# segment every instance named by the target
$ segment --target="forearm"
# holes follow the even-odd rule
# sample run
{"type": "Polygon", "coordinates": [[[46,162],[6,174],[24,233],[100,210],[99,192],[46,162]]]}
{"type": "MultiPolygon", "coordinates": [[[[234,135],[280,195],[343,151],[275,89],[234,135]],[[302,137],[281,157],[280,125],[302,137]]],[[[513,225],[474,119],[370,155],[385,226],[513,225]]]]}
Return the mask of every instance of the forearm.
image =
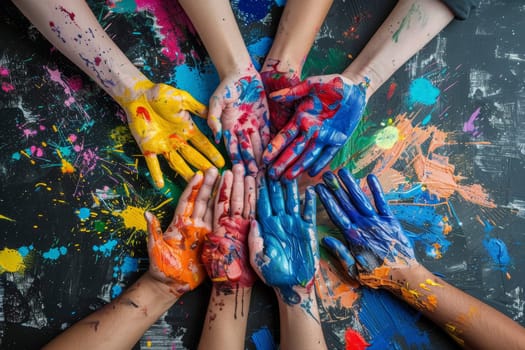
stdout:
{"type": "Polygon", "coordinates": [[[135,67],[104,31],[85,1],[71,0],[58,1],[54,0],[13,0],[14,3],[33,24],[57,49],[82,70],[110,95],[116,99],[126,91],[134,88],[137,83],[147,81],[146,77],[135,67]]]}
{"type": "Polygon", "coordinates": [[[280,297],[278,297],[280,324],[280,349],[286,350],[291,349],[316,350],[327,349],[321,325],[315,293],[313,290],[309,293],[301,294],[301,302],[294,305],[289,305],[280,297]]]}
{"type": "Polygon", "coordinates": [[[392,74],[442,30],[453,18],[453,13],[440,0],[400,0],[391,13],[354,61],[346,68],[342,74],[356,82],[364,81],[365,76],[371,80],[367,92],[367,100],[392,74]]]}
{"type": "Polygon", "coordinates": [[[248,318],[251,295],[252,288],[239,288],[232,291],[232,293],[224,293],[214,284],[211,294],[207,312],[198,348],[201,350],[221,348],[222,349],[243,349],[245,342],[245,336],[248,318]]]}
{"type": "Polygon", "coordinates": [[[221,79],[231,73],[243,73],[251,64],[251,60],[228,0],[179,0],[180,3],[196,28],[218,72],[221,79]]]}
{"type": "Polygon", "coordinates": [[[147,271],[130,287],[119,297],[106,306],[78,322],[64,332],[47,345],[45,349],[97,349],[101,348],[110,349],[130,349],[141,337],[148,328],[177,301],[179,295],[163,283],[153,278],[147,271]]]}
{"type": "Polygon", "coordinates": [[[334,0],[288,0],[281,18],[273,44],[267,56],[263,70],[274,70],[282,72],[300,72],[307,55],[322,24],[334,0]]]}
{"type": "Polygon", "coordinates": [[[403,290],[397,293],[404,300],[413,306],[445,330],[461,345],[467,348],[482,349],[522,349],[525,342],[525,329],[505,315],[484,303],[447,283],[421,266],[402,271],[400,279],[405,281],[402,286],[403,290]]]}

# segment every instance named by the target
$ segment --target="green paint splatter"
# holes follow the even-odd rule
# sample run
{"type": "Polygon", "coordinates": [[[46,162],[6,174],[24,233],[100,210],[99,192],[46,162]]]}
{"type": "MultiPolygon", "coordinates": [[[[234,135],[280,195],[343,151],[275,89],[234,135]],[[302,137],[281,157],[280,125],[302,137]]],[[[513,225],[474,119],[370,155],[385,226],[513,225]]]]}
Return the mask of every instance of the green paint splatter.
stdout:
{"type": "Polygon", "coordinates": [[[340,73],[349,65],[351,61],[348,57],[347,53],[337,48],[329,48],[328,51],[322,50],[318,47],[314,47],[308,56],[302,71],[302,80],[313,75],[340,73]]]}
{"type": "Polygon", "coordinates": [[[395,126],[389,125],[377,132],[375,136],[375,141],[377,146],[382,149],[389,149],[393,147],[399,138],[399,130],[395,126]]]}
{"type": "Polygon", "coordinates": [[[410,23],[413,15],[415,14],[419,14],[419,19],[424,22],[424,19],[423,14],[418,3],[414,3],[410,8],[407,14],[402,20],[398,28],[394,33],[392,36],[392,40],[397,43],[400,35],[403,30],[410,28],[410,23]]]}

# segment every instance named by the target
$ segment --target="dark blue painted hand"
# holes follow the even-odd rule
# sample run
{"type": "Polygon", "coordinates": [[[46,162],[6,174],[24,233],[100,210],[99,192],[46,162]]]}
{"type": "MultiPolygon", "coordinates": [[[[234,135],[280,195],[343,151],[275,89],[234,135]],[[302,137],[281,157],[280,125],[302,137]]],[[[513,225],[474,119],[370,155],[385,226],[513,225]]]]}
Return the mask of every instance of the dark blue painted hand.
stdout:
{"type": "Polygon", "coordinates": [[[262,175],[258,177],[257,221],[253,221],[249,237],[250,258],[252,266],[259,276],[266,284],[275,288],[286,303],[290,305],[298,304],[301,300],[301,294],[309,293],[313,284],[313,279],[319,263],[318,245],[316,234],[316,198],[314,189],[310,187],[306,189],[304,209],[301,216],[298,188],[296,181],[288,181],[281,183],[274,181],[267,182],[262,175]]]}
{"type": "Polygon", "coordinates": [[[316,184],[316,190],[332,221],[341,229],[350,249],[333,237],[325,237],[322,242],[333,254],[337,256],[347,270],[350,276],[376,289],[382,278],[362,278],[366,275],[373,274],[377,268],[382,267],[388,268],[400,265],[408,266],[416,262],[412,245],[405,234],[399,222],[393,215],[384,197],[380,183],[375,175],[369,175],[366,180],[373,195],[376,209],[372,205],[355,180],[347,169],[340,169],[339,174],[339,179],[330,171],[323,174],[324,184],[316,184]]]}
{"type": "Polygon", "coordinates": [[[273,163],[268,172],[271,178],[276,179],[283,175],[286,179],[291,179],[308,170],[310,176],[315,176],[328,164],[351,135],[360,120],[365,106],[366,83],[356,84],[341,75],[313,76],[290,88],[277,91],[269,96],[274,100],[280,102],[298,101],[294,115],[290,120],[271,141],[263,155],[263,161],[267,164],[273,163]]]}

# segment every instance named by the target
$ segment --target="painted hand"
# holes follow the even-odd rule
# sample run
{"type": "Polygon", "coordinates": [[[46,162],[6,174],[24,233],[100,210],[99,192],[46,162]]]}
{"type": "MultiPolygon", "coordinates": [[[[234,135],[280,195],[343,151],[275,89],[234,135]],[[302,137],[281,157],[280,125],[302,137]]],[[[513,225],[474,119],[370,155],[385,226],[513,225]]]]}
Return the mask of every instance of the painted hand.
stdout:
{"type": "MultiPolygon", "coordinates": [[[[261,72],[261,76],[265,89],[267,95],[278,90],[289,88],[300,83],[300,77],[296,71],[292,70],[285,72],[278,71],[277,67],[281,61],[275,59],[267,58],[264,64],[264,68],[261,72]]],[[[295,106],[295,101],[277,101],[269,98],[268,103],[270,115],[270,126],[272,133],[276,133],[284,127],[292,117],[295,106]]]]}
{"type": "Polygon", "coordinates": [[[148,243],[148,249],[150,260],[150,273],[156,278],[172,286],[173,291],[181,294],[197,287],[206,277],[206,272],[200,261],[201,246],[206,235],[211,232],[212,218],[212,212],[210,199],[215,181],[218,173],[216,168],[209,168],[204,176],[198,171],[188,184],[181,196],[175,212],[173,220],[163,235],[159,222],[153,214],[147,212],[145,216],[148,223],[149,238],[148,243]]]}
{"type": "Polygon", "coordinates": [[[263,155],[263,161],[267,164],[272,163],[268,171],[271,178],[276,179],[282,175],[289,180],[308,170],[310,176],[315,176],[326,166],[351,135],[360,120],[365,104],[366,87],[364,83],[358,85],[340,75],[328,75],[311,77],[293,87],[274,92],[270,96],[274,101],[283,102],[289,102],[298,100],[294,116],[279,132],[271,141],[263,155]]]}
{"type": "Polygon", "coordinates": [[[268,106],[265,93],[259,73],[251,67],[243,74],[234,74],[224,78],[210,99],[208,123],[215,136],[217,144],[223,136],[227,151],[233,164],[243,163],[249,175],[255,176],[261,164],[262,153],[269,140],[268,106]]]}
{"type": "Polygon", "coordinates": [[[244,167],[240,164],[233,166],[233,172],[228,170],[223,173],[215,200],[215,204],[213,224],[213,232],[209,234],[205,240],[201,257],[210,278],[215,283],[220,291],[229,294],[237,289],[250,287],[254,284],[256,276],[249,263],[247,239],[251,220],[254,219],[256,206],[255,179],[250,176],[244,177],[244,167]]]}
{"type": "Polygon", "coordinates": [[[325,172],[323,176],[324,184],[316,184],[316,190],[331,219],[341,230],[348,244],[349,248],[333,237],[324,237],[323,243],[341,262],[351,277],[372,288],[392,288],[397,287],[390,277],[391,268],[404,268],[419,265],[415,259],[414,251],[411,243],[405,234],[399,222],[393,215],[384,197],[381,186],[376,176],[371,174],[366,178],[375,202],[375,209],[347,169],[340,169],[339,174],[339,179],[330,171],[325,172]]]}
{"type": "Polygon", "coordinates": [[[214,165],[220,168],[225,164],[223,157],[203,133],[193,123],[190,112],[202,117],[206,117],[206,107],[192,97],[188,92],[163,84],[155,84],[148,82],[145,87],[139,86],[144,92],[138,96],[122,98],[119,102],[126,112],[130,129],[143,154],[156,187],[161,188],[165,185],[157,156],[161,154],[165,157],[172,169],[189,181],[195,173],[191,167],[202,170],[206,170],[214,165]]]}
{"type": "Polygon", "coordinates": [[[300,212],[299,195],[296,180],[283,182],[286,199],[280,182],[270,180],[268,186],[264,178],[261,174],[258,178],[257,221],[252,221],[249,237],[250,259],[252,266],[262,280],[268,285],[274,287],[285,303],[292,305],[300,303],[305,294],[310,294],[314,281],[314,276],[317,270],[319,261],[318,245],[316,235],[316,197],[312,186],[306,189],[304,210],[301,216],[300,212]]]}

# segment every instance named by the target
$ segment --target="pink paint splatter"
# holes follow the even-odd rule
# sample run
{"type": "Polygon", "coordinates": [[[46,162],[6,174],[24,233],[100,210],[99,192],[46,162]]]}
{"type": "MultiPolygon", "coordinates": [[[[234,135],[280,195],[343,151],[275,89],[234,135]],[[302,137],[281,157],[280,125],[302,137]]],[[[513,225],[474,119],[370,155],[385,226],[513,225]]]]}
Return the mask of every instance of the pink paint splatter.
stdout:
{"type": "Polygon", "coordinates": [[[44,66],[44,67],[47,71],[51,80],[63,87],[64,91],[64,92],[68,97],[64,102],[64,104],[68,107],[69,107],[75,102],[75,98],[72,96],[72,92],[70,87],[68,83],[62,79],[60,71],[58,69],[54,70],[46,66],[44,66]]]}
{"type": "Polygon", "coordinates": [[[179,45],[179,40],[184,42],[186,33],[181,28],[187,29],[191,35],[196,35],[196,31],[181,6],[175,1],[149,0],[136,0],[136,11],[147,11],[153,14],[155,18],[155,24],[159,31],[159,36],[161,39],[161,45],[163,46],[162,53],[173,62],[179,64],[184,62],[185,56],[182,52],[179,45]]]}
{"type": "Polygon", "coordinates": [[[98,56],[94,58],[94,62],[96,66],[99,66],[102,60],[100,60],[102,59],[98,56]]]}
{"type": "Polygon", "coordinates": [[[477,126],[474,125],[475,120],[476,120],[480,113],[480,107],[478,107],[473,113],[470,117],[467,122],[464,123],[463,127],[463,131],[470,134],[475,137],[481,136],[482,134],[477,126]]]}
{"type": "Polygon", "coordinates": [[[83,82],[81,77],[79,76],[72,76],[74,77],[67,78],[66,81],[72,91],[76,92],[82,89],[83,85],[83,82]]]}
{"type": "Polygon", "coordinates": [[[42,157],[44,154],[43,149],[34,145],[30,147],[31,155],[38,157],[42,157]]]}
{"type": "Polygon", "coordinates": [[[37,133],[37,131],[30,129],[23,129],[22,131],[24,136],[28,138],[29,137],[35,136],[37,133]]]}
{"type": "Polygon", "coordinates": [[[2,82],[2,90],[5,92],[10,92],[14,90],[16,88],[13,85],[7,82],[2,82]]]}
{"type": "Polygon", "coordinates": [[[10,73],[9,69],[0,66],[0,76],[4,77],[8,77],[10,73]]]}

